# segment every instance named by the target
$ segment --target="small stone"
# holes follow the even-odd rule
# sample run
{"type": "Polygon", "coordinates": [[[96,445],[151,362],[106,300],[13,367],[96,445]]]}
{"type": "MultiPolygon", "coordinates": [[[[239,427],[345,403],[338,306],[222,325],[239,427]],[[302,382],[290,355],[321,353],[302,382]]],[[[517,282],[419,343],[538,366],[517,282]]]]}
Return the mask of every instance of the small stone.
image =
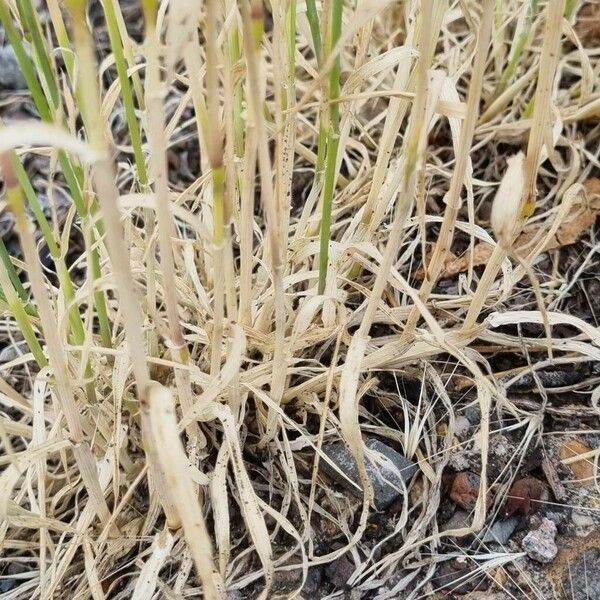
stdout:
{"type": "Polygon", "coordinates": [[[499,434],[494,436],[490,439],[490,449],[494,455],[500,458],[505,458],[514,451],[514,449],[507,438],[503,435],[499,434]]]}
{"type": "Polygon", "coordinates": [[[16,588],[23,580],[18,576],[28,571],[27,567],[25,564],[18,562],[11,562],[5,570],[6,575],[0,577],[0,593],[6,593],[16,588]]]}
{"type": "Polygon", "coordinates": [[[556,525],[547,518],[543,518],[539,528],[528,533],[522,541],[522,548],[532,560],[542,563],[549,563],[556,557],[558,550],[555,542],[555,538],[557,531],[556,525]]]}
{"type": "Polygon", "coordinates": [[[534,513],[540,506],[540,500],[546,499],[548,494],[542,482],[535,478],[531,477],[527,477],[514,482],[509,491],[505,507],[505,518],[514,515],[528,516],[534,513]]]}
{"type": "Polygon", "coordinates": [[[459,529],[463,528],[470,527],[472,522],[472,518],[470,514],[466,511],[461,510],[457,510],[450,519],[441,525],[440,530],[443,532],[455,529],[459,529]]]}
{"type": "Polygon", "coordinates": [[[337,589],[343,589],[354,572],[356,568],[355,566],[345,554],[328,565],[325,569],[326,580],[330,582],[337,589]]]}
{"type": "Polygon", "coordinates": [[[597,576],[600,571],[600,548],[592,548],[582,554],[573,561],[569,563],[567,572],[563,582],[563,586],[567,597],[571,600],[600,600],[600,577],[597,576]]]}
{"type": "Polygon", "coordinates": [[[469,420],[470,424],[475,426],[481,424],[481,412],[479,406],[469,406],[465,411],[465,417],[469,420]]]}
{"type": "Polygon", "coordinates": [[[436,588],[442,588],[447,592],[454,594],[464,594],[489,587],[490,582],[487,575],[478,570],[477,564],[467,558],[461,558],[445,561],[440,565],[433,578],[432,582],[436,588]]]}
{"type": "Polygon", "coordinates": [[[12,590],[17,586],[17,582],[15,579],[11,578],[0,577],[0,593],[4,594],[12,590]]]}
{"type": "Polygon", "coordinates": [[[301,592],[305,593],[303,594],[313,595],[317,593],[320,589],[322,584],[323,572],[320,567],[312,567],[308,569],[307,578],[301,592]]]}
{"type": "MultiPolygon", "coordinates": [[[[370,438],[365,441],[366,448],[371,451],[365,453],[365,463],[367,474],[373,486],[375,507],[379,510],[385,509],[399,497],[418,468],[416,464],[375,438],[370,438]]],[[[363,496],[357,464],[351,452],[343,442],[323,446],[323,451],[338,468],[343,473],[357,485],[353,485],[324,460],[320,461],[323,471],[339,484],[357,496],[363,496]]]]}
{"type": "Polygon", "coordinates": [[[11,45],[0,47],[0,89],[19,90],[27,89],[27,85],[16,57],[14,49],[11,45]]]}
{"type": "MultiPolygon", "coordinates": [[[[594,485],[594,461],[593,457],[588,457],[569,463],[566,467],[572,472],[578,486],[590,486],[594,485]]],[[[559,453],[560,459],[563,461],[592,452],[592,449],[584,443],[578,440],[570,440],[561,446],[559,453]]]]}
{"type": "Polygon", "coordinates": [[[466,471],[457,474],[453,481],[450,493],[451,498],[458,506],[469,510],[474,508],[479,494],[480,480],[479,476],[471,472],[466,471]]]}
{"type": "Polygon", "coordinates": [[[572,513],[571,517],[574,527],[576,537],[586,537],[592,533],[596,529],[596,525],[594,520],[592,516],[586,512],[582,512],[574,510],[572,513]]]}
{"type": "Polygon", "coordinates": [[[506,544],[520,523],[520,518],[516,517],[510,517],[507,519],[496,521],[485,533],[482,539],[482,543],[496,543],[502,545],[506,544]]]}
{"type": "Polygon", "coordinates": [[[457,451],[452,451],[447,465],[456,471],[463,471],[469,468],[471,463],[467,452],[461,449],[455,450],[457,451]]]}
{"type": "Polygon", "coordinates": [[[566,515],[562,512],[552,511],[545,512],[545,516],[549,519],[554,522],[557,527],[557,529],[561,534],[561,529],[564,527],[566,515]]]}
{"type": "MultiPolygon", "coordinates": [[[[275,573],[274,584],[274,590],[279,593],[286,592],[290,593],[298,589],[302,584],[302,569],[281,570],[275,573]]],[[[313,594],[317,592],[321,586],[322,570],[318,567],[312,567],[308,569],[306,580],[302,588],[303,594],[313,594]]]]}
{"type": "Polygon", "coordinates": [[[464,441],[468,436],[471,424],[467,418],[463,416],[459,416],[455,421],[455,427],[454,431],[455,435],[460,439],[458,440],[464,441]]]}
{"type": "Polygon", "coordinates": [[[25,347],[19,348],[19,345],[13,344],[7,346],[0,351],[0,364],[6,363],[14,360],[26,353],[27,351],[25,347]]]}

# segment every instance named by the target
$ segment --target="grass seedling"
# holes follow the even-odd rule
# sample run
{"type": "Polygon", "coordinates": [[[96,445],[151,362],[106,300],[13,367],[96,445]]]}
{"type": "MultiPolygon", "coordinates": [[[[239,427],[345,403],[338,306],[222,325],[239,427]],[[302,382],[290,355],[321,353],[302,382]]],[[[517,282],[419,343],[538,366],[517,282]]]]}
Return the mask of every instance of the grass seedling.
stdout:
{"type": "Polygon", "coordinates": [[[325,174],[323,189],[320,235],[319,272],[318,293],[323,294],[326,286],[331,232],[331,220],[338,165],[338,152],[340,136],[340,115],[338,102],[340,91],[340,75],[341,67],[340,50],[337,46],[341,36],[343,7],[343,0],[332,0],[330,4],[331,10],[327,35],[325,53],[327,57],[332,57],[334,50],[338,53],[334,58],[329,76],[328,95],[329,106],[327,112],[328,117],[326,145],[325,174]]]}

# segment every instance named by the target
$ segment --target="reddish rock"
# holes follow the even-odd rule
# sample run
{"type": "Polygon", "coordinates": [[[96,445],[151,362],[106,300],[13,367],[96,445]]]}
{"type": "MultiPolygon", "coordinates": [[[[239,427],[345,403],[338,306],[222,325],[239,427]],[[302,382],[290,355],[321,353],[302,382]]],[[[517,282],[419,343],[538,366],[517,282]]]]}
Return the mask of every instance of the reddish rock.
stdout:
{"type": "Polygon", "coordinates": [[[468,471],[464,471],[455,476],[450,492],[450,496],[454,503],[463,508],[469,510],[474,508],[479,494],[480,478],[477,474],[468,471]]]}
{"type": "Polygon", "coordinates": [[[509,517],[515,515],[528,516],[536,512],[541,505],[541,502],[547,494],[544,484],[538,479],[531,477],[526,477],[518,480],[514,482],[508,493],[504,513],[505,517],[509,517]]]}

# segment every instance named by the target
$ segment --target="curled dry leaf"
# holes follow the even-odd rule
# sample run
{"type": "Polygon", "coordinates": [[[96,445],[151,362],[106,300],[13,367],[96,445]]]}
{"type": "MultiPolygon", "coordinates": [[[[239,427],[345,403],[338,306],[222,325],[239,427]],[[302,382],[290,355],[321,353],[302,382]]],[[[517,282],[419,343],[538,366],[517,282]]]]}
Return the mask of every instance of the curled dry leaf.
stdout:
{"type": "MultiPolygon", "coordinates": [[[[560,224],[556,233],[546,244],[543,251],[548,251],[573,244],[579,240],[583,234],[595,224],[597,217],[600,212],[600,178],[591,178],[584,185],[587,197],[575,205],[568,218],[560,224]]],[[[513,246],[517,254],[522,258],[527,256],[548,227],[545,223],[536,223],[524,230],[515,241],[513,246]]],[[[448,279],[468,270],[471,257],[471,253],[467,251],[463,256],[457,256],[449,253],[442,271],[439,279],[448,279]]],[[[482,242],[474,245],[472,255],[473,267],[485,265],[493,253],[493,245],[482,242]]],[[[424,278],[425,271],[421,269],[413,274],[416,279],[420,280],[424,278]]]]}
{"type": "Polygon", "coordinates": [[[538,479],[531,477],[516,480],[511,487],[507,496],[507,500],[505,505],[504,516],[509,517],[514,515],[525,516],[529,516],[538,510],[542,503],[547,497],[547,491],[543,483],[538,479]]]}

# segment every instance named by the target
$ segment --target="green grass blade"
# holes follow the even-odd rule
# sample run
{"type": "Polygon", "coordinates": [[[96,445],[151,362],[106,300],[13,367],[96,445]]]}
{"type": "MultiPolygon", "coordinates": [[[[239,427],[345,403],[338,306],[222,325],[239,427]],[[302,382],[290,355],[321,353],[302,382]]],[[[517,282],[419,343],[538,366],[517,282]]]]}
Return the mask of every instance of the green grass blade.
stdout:
{"type": "MultiPolygon", "coordinates": [[[[340,116],[338,99],[340,95],[340,82],[341,62],[339,54],[334,59],[329,78],[329,123],[327,137],[327,153],[325,169],[320,238],[319,271],[318,293],[322,294],[325,289],[328,266],[332,208],[337,174],[337,158],[339,146],[340,126],[340,116]]],[[[328,40],[328,56],[332,53],[341,38],[341,31],[343,4],[342,0],[332,0],[332,10],[328,40]]]]}

